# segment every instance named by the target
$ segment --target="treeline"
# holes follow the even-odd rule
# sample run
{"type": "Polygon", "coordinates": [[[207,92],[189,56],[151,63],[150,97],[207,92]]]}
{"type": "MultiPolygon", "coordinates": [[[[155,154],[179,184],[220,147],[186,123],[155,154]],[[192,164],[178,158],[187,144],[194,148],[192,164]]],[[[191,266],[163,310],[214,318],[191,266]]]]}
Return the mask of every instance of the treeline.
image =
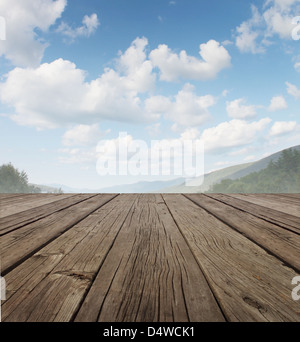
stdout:
{"type": "Polygon", "coordinates": [[[289,149],[283,151],[276,162],[271,161],[266,168],[258,172],[254,172],[237,180],[226,179],[217,184],[213,185],[207,193],[300,193],[300,152],[295,149],[289,149]]]}
{"type": "Polygon", "coordinates": [[[9,164],[5,164],[0,167],[0,193],[40,193],[41,189],[28,183],[28,177],[25,171],[20,171],[14,167],[10,162],[9,164]]]}

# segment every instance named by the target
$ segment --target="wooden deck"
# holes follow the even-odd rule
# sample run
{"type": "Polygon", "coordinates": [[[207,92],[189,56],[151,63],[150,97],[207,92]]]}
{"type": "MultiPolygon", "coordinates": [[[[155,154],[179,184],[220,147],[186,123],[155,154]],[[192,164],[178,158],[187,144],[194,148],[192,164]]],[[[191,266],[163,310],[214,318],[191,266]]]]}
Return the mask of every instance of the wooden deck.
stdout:
{"type": "Polygon", "coordinates": [[[6,300],[2,302],[2,321],[24,321],[124,322],[196,322],[249,321],[300,321],[300,301],[292,300],[292,279],[300,274],[300,194],[264,195],[167,195],[153,194],[147,195],[85,194],[33,195],[0,195],[0,232],[1,274],[6,280],[6,300]]]}

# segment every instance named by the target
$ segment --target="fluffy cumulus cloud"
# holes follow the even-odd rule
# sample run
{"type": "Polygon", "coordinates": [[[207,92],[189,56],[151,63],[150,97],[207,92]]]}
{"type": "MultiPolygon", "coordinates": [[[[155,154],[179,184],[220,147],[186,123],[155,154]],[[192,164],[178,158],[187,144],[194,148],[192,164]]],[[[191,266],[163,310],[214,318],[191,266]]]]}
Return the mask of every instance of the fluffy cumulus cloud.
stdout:
{"type": "Polygon", "coordinates": [[[158,67],[160,71],[160,79],[166,81],[175,81],[179,79],[186,79],[203,80],[214,79],[220,71],[231,66],[231,58],[227,50],[217,42],[215,40],[211,40],[206,43],[200,45],[200,52],[201,60],[193,56],[189,56],[186,51],[182,51],[178,54],[174,52],[165,44],[161,45],[150,53],[150,59],[155,67],[158,67]]]}
{"type": "Polygon", "coordinates": [[[98,27],[100,24],[97,14],[93,13],[91,16],[85,15],[82,21],[82,25],[76,28],[73,28],[66,23],[65,22],[61,22],[61,23],[57,29],[58,30],[56,31],[61,33],[67,37],[72,41],[73,41],[78,37],[88,37],[95,32],[98,27]]]}
{"type": "Polygon", "coordinates": [[[233,120],[228,122],[224,122],[215,127],[209,128],[205,130],[202,134],[201,138],[204,142],[205,150],[211,152],[216,153],[223,152],[228,149],[235,147],[247,145],[253,143],[257,137],[258,133],[263,131],[269,124],[272,120],[268,118],[265,118],[258,121],[252,122],[250,123],[244,120],[233,120]]]}
{"type": "Polygon", "coordinates": [[[297,127],[297,122],[295,121],[283,122],[275,122],[271,128],[270,131],[270,136],[274,137],[275,136],[279,136],[288,134],[294,131],[297,127]]]}
{"type": "Polygon", "coordinates": [[[154,90],[155,86],[156,76],[153,72],[153,67],[151,62],[147,59],[146,48],[148,44],[147,38],[143,37],[134,40],[131,45],[120,57],[117,63],[117,70],[126,77],[122,79],[126,84],[126,88],[143,93],[152,90],[154,90]]]}
{"type": "Polygon", "coordinates": [[[5,80],[0,85],[0,100],[5,104],[12,107],[16,113],[10,117],[16,122],[22,125],[33,126],[39,129],[53,128],[69,124],[78,125],[90,125],[106,120],[125,122],[138,122],[153,123],[163,116],[180,128],[199,126],[206,122],[210,117],[209,109],[215,104],[216,100],[212,95],[198,95],[192,85],[186,84],[174,97],[156,96],[149,96],[155,88],[156,77],[151,60],[147,58],[146,49],[148,42],[146,38],[137,38],[125,52],[120,54],[117,60],[115,69],[111,68],[106,68],[101,76],[91,81],[86,81],[86,73],[70,61],[58,59],[50,63],[45,63],[36,68],[15,68],[7,74],[5,80]]]}
{"type": "Polygon", "coordinates": [[[261,53],[265,52],[267,46],[273,43],[269,40],[274,37],[278,37],[282,39],[292,39],[292,33],[296,23],[293,23],[293,18],[299,14],[298,7],[300,0],[265,0],[261,13],[253,4],[252,7],[252,17],[236,28],[236,45],[240,50],[242,52],[261,53]]]}
{"type": "Polygon", "coordinates": [[[67,3],[67,0],[37,0],[33,1],[15,0],[1,0],[0,5],[0,12],[6,21],[6,40],[1,42],[0,47],[0,56],[3,55],[15,65],[20,66],[38,66],[43,56],[47,44],[40,39],[36,32],[36,29],[46,32],[61,16],[67,3]]]}
{"type": "Polygon", "coordinates": [[[268,110],[272,112],[280,110],[287,109],[288,107],[287,103],[284,97],[282,96],[276,96],[271,99],[271,102],[268,108],[268,110]]]}
{"type": "Polygon", "coordinates": [[[85,79],[85,72],[77,68],[75,64],[59,58],[51,63],[45,63],[36,68],[16,68],[8,73],[6,80],[0,86],[2,102],[15,108],[15,115],[11,117],[19,124],[35,126],[41,129],[57,127],[66,123],[85,123],[98,122],[105,119],[109,120],[151,122],[156,117],[144,111],[143,104],[138,95],[141,92],[150,90],[154,85],[156,76],[152,74],[151,65],[145,61],[146,57],[142,50],[146,47],[143,39],[137,39],[124,55],[120,57],[120,65],[126,69],[123,73],[109,68],[98,78],[87,83],[85,79]],[[129,65],[129,58],[126,65],[126,56],[129,52],[136,61],[135,65],[129,65]],[[140,54],[144,57],[139,59],[140,54]]]}
{"type": "Polygon", "coordinates": [[[151,97],[145,101],[146,109],[149,112],[158,115],[164,115],[165,119],[172,121],[175,124],[174,129],[183,129],[181,128],[200,126],[210,119],[211,115],[208,109],[216,103],[216,99],[211,95],[198,96],[195,92],[195,88],[191,84],[187,84],[173,98],[169,98],[162,96],[157,96],[151,97]]]}
{"type": "Polygon", "coordinates": [[[240,98],[233,101],[227,101],[226,104],[226,109],[229,116],[230,117],[234,119],[247,119],[252,118],[257,115],[256,114],[256,106],[252,105],[245,105],[246,101],[244,98],[240,98]]]}

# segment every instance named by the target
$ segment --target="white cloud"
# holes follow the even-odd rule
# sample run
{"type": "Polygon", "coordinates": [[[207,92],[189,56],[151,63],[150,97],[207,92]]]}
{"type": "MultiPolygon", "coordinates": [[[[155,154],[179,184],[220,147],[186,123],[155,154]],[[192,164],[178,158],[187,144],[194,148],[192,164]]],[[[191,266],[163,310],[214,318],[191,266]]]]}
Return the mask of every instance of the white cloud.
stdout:
{"type": "Polygon", "coordinates": [[[78,125],[66,131],[64,135],[63,134],[62,142],[64,146],[86,146],[94,144],[97,144],[98,140],[102,138],[104,134],[104,133],[100,131],[98,124],[93,124],[95,125],[78,125]]]}
{"type": "Polygon", "coordinates": [[[261,53],[265,51],[264,47],[257,43],[257,40],[260,34],[259,29],[262,24],[262,18],[257,8],[253,4],[251,8],[252,10],[252,17],[247,21],[243,22],[240,26],[236,28],[237,34],[236,41],[236,45],[241,52],[250,52],[254,54],[261,53]]]}
{"type": "Polygon", "coordinates": [[[266,6],[267,5],[271,3],[272,3],[277,6],[280,7],[281,10],[287,10],[293,5],[298,2],[300,2],[300,0],[267,0],[266,2],[266,6]]]}
{"type": "Polygon", "coordinates": [[[272,120],[268,118],[264,118],[259,121],[249,123],[249,122],[242,120],[233,120],[228,122],[224,122],[215,127],[209,128],[205,130],[202,134],[201,138],[204,142],[205,150],[208,151],[217,153],[235,147],[247,145],[253,143],[257,138],[257,134],[265,129],[272,120]]]}
{"type": "Polygon", "coordinates": [[[286,11],[287,10],[282,11],[282,7],[278,6],[274,5],[276,6],[272,7],[266,11],[263,15],[267,26],[267,35],[271,36],[275,34],[279,35],[280,38],[287,39],[291,39],[291,35],[292,31],[295,26],[292,22],[294,15],[286,11]]]}
{"type": "Polygon", "coordinates": [[[65,164],[78,164],[95,163],[97,159],[97,155],[96,148],[65,148],[58,151],[61,154],[58,159],[59,159],[60,163],[65,164]]]}
{"type": "Polygon", "coordinates": [[[268,108],[268,110],[272,112],[280,110],[287,109],[288,107],[287,103],[284,97],[282,96],[276,96],[271,99],[271,102],[268,108]]]}
{"type": "Polygon", "coordinates": [[[276,136],[288,134],[292,132],[296,129],[297,125],[297,122],[295,121],[285,122],[281,121],[283,122],[275,122],[271,128],[270,131],[270,136],[276,136]]]}
{"type": "Polygon", "coordinates": [[[300,72],[300,62],[296,62],[294,65],[295,70],[298,72],[300,72]]]}
{"type": "Polygon", "coordinates": [[[177,94],[173,99],[162,96],[157,96],[151,97],[145,101],[146,109],[150,112],[157,115],[164,115],[166,119],[175,123],[174,130],[190,127],[200,126],[210,119],[211,116],[209,110],[216,102],[215,98],[211,95],[198,96],[195,92],[195,88],[191,84],[186,84],[177,94]]]}
{"type": "Polygon", "coordinates": [[[186,129],[181,135],[181,139],[184,140],[194,140],[198,139],[200,135],[200,131],[196,128],[188,128],[190,129],[186,129]]]}
{"type": "Polygon", "coordinates": [[[231,66],[231,58],[227,50],[217,42],[215,40],[211,40],[205,44],[201,44],[199,53],[202,59],[198,59],[192,56],[188,56],[184,50],[179,53],[179,55],[175,53],[165,44],[161,45],[150,53],[150,59],[155,67],[158,67],[160,71],[160,79],[166,81],[175,81],[181,78],[184,79],[203,80],[214,79],[220,71],[231,66]]]}
{"type": "Polygon", "coordinates": [[[36,32],[36,29],[46,32],[61,16],[65,8],[67,1],[65,0],[37,0],[33,1],[15,0],[1,0],[0,5],[0,14],[6,19],[6,41],[1,41],[0,48],[0,56],[3,55],[15,65],[20,66],[38,66],[40,63],[47,45],[43,40],[41,40],[36,32]]]}
{"type": "Polygon", "coordinates": [[[228,95],[230,91],[226,89],[222,91],[222,95],[223,97],[227,97],[227,95],[228,95]]]}
{"type": "Polygon", "coordinates": [[[117,65],[119,72],[124,74],[127,78],[123,78],[123,82],[125,82],[127,88],[141,93],[149,91],[154,89],[156,80],[156,76],[153,72],[153,67],[151,62],[147,60],[146,49],[148,42],[147,38],[143,37],[144,38],[138,38],[133,41],[131,45],[124,53],[120,55],[117,65]]]}
{"type": "Polygon", "coordinates": [[[263,9],[261,12],[253,5],[251,6],[252,10],[252,15],[250,19],[244,22],[236,28],[236,45],[241,52],[262,53],[266,51],[266,47],[272,43],[271,39],[277,36],[282,39],[292,40],[292,32],[295,27],[293,23],[293,18],[298,15],[299,11],[297,5],[300,1],[298,0],[268,0],[264,2],[263,9]]]}
{"type": "Polygon", "coordinates": [[[88,37],[95,32],[98,27],[100,24],[97,14],[93,13],[91,16],[85,15],[82,21],[82,26],[75,28],[70,27],[67,23],[63,22],[60,25],[57,29],[57,32],[59,32],[71,39],[71,41],[73,41],[78,37],[88,37]]]}
{"type": "Polygon", "coordinates": [[[287,88],[287,92],[296,99],[299,99],[300,97],[300,90],[294,85],[288,82],[286,82],[287,88]]]}
{"type": "Polygon", "coordinates": [[[247,119],[252,118],[257,115],[256,114],[256,106],[252,105],[245,105],[246,100],[244,98],[240,98],[230,102],[228,100],[226,103],[226,109],[229,116],[230,117],[234,119],[247,119]]]}
{"type": "Polygon", "coordinates": [[[45,63],[36,68],[16,68],[8,73],[6,80],[0,84],[0,98],[4,104],[11,106],[15,109],[15,115],[11,118],[21,125],[35,126],[40,129],[53,128],[67,123],[80,124],[89,124],[99,122],[103,120],[112,120],[128,122],[152,122],[160,117],[144,109],[143,101],[139,98],[139,93],[151,90],[155,84],[155,77],[152,73],[152,65],[146,58],[144,51],[146,44],[145,39],[136,39],[132,45],[119,59],[118,67],[120,68],[119,72],[108,67],[100,77],[87,83],[85,79],[86,73],[82,70],[78,69],[74,63],[61,59],[56,60],[51,63],[45,63]]]}

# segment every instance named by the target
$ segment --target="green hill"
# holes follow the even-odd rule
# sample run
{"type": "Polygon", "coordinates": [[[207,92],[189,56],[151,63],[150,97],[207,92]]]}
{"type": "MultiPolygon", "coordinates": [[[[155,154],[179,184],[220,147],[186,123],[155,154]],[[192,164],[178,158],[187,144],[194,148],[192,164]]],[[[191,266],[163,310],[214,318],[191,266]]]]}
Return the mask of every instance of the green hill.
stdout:
{"type": "Polygon", "coordinates": [[[271,159],[266,167],[259,171],[251,173],[243,177],[236,179],[223,179],[220,183],[212,185],[208,192],[213,193],[300,193],[300,152],[298,148],[292,148],[283,151],[277,155],[275,159],[271,159]]]}
{"type": "MultiPolygon", "coordinates": [[[[252,163],[248,163],[246,164],[236,165],[212,172],[204,175],[202,184],[199,186],[188,186],[184,183],[170,187],[166,187],[156,192],[167,193],[196,193],[208,191],[210,188],[210,186],[216,183],[225,178],[229,177],[242,170],[252,165],[252,163]]],[[[195,179],[195,183],[197,183],[198,179],[199,178],[195,179]]]]}
{"type": "MultiPolygon", "coordinates": [[[[158,192],[167,193],[202,193],[212,191],[212,186],[219,183],[224,180],[237,180],[248,175],[255,172],[259,172],[267,167],[271,161],[275,163],[280,157],[283,151],[279,151],[267,157],[252,163],[242,164],[237,165],[214,171],[203,176],[203,181],[202,185],[193,187],[194,186],[187,186],[183,183],[179,185],[170,187],[165,187],[158,192]]],[[[290,148],[300,152],[300,145],[292,147],[290,148]]],[[[197,182],[197,178],[195,181],[197,182]]]]}

